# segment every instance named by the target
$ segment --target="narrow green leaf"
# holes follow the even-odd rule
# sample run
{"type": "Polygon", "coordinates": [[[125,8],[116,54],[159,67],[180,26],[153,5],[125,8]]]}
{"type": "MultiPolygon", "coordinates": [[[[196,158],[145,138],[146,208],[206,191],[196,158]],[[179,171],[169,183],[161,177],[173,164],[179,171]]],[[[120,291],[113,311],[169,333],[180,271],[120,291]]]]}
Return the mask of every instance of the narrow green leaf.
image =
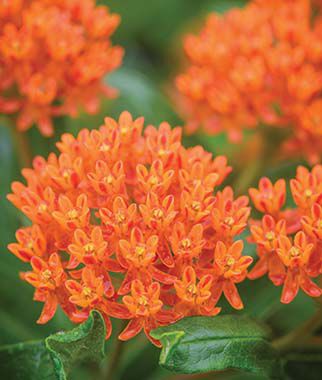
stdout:
{"type": "Polygon", "coordinates": [[[160,365],[171,371],[179,373],[202,373],[216,370],[237,369],[263,374],[272,378],[278,378],[280,374],[280,367],[274,351],[269,341],[269,333],[265,328],[248,318],[229,315],[214,317],[192,317],[186,318],[174,324],[154,330],[151,335],[162,342],[163,346],[160,357],[160,365]]]}
{"type": "Polygon", "coordinates": [[[74,366],[80,362],[99,362],[104,356],[105,330],[104,320],[99,312],[93,311],[85,322],[70,331],[57,333],[50,336],[43,341],[27,342],[4,346],[0,348],[0,368],[1,378],[13,380],[66,380],[68,374],[74,366]]]}

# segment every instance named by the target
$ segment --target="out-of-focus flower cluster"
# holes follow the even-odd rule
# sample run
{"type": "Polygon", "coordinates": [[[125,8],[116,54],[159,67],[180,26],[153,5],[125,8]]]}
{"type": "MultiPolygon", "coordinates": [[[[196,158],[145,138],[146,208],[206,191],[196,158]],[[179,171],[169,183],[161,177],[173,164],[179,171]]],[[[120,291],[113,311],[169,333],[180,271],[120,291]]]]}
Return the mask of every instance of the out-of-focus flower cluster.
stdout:
{"type": "Polygon", "coordinates": [[[321,159],[322,143],[322,14],[315,13],[310,0],[254,0],[242,9],[232,9],[223,15],[211,14],[199,35],[190,35],[185,38],[184,46],[190,65],[185,72],[176,78],[176,84],[180,94],[178,102],[187,121],[187,128],[191,133],[201,126],[211,135],[225,130],[232,141],[239,141],[245,128],[255,128],[261,123],[272,126],[288,128],[290,135],[284,145],[284,150],[289,154],[301,155],[316,163],[321,159]]]}
{"type": "Polygon", "coordinates": [[[247,196],[235,197],[230,187],[214,192],[231,171],[224,156],[214,158],[200,146],[187,149],[181,145],[181,128],[171,129],[167,123],[162,123],[158,129],[149,125],[143,133],[143,117],[133,120],[129,112],[122,112],[118,122],[110,118],[97,130],[82,130],[76,138],[66,133],[57,145],[60,155],[51,154],[47,159],[36,157],[32,169],[23,169],[27,185],[17,182],[13,184],[9,200],[31,220],[32,225],[16,231],[17,242],[9,245],[9,250],[20,259],[31,264],[31,271],[22,273],[21,277],[36,288],[34,299],[45,303],[38,323],[44,323],[51,319],[59,304],[72,321],[82,322],[93,308],[98,309],[105,317],[108,337],[111,332],[110,317],[129,319],[129,324],[119,337],[125,341],[144,329],[148,337],[151,329],[191,315],[216,315],[221,309],[215,306],[222,294],[235,309],[244,308],[235,285],[246,278],[248,266],[253,262],[251,257],[242,255],[244,243],[237,237],[246,228],[250,211],[247,196]]]}
{"type": "Polygon", "coordinates": [[[262,178],[259,184],[259,189],[250,188],[250,196],[257,210],[264,214],[262,220],[251,221],[251,241],[257,244],[258,261],[248,275],[249,279],[255,279],[267,273],[271,281],[277,286],[283,285],[281,302],[288,303],[292,301],[297,294],[300,288],[311,297],[318,297],[322,294],[322,290],[312,279],[322,275],[322,165],[317,165],[310,171],[303,166],[298,167],[296,177],[290,181],[291,192],[297,208],[282,210],[286,197],[286,181],[282,179],[273,184],[268,178],[262,178]]]}
{"type": "Polygon", "coordinates": [[[116,95],[116,91],[103,84],[103,76],[118,67],[122,61],[123,49],[118,46],[112,46],[110,38],[120,22],[119,15],[109,13],[108,7],[95,5],[95,0],[9,0],[0,3],[0,113],[17,115],[17,129],[26,130],[36,123],[43,135],[50,136],[53,132],[52,117],[61,115],[76,116],[81,106],[89,113],[97,113],[102,95],[111,97],[116,95]]]}

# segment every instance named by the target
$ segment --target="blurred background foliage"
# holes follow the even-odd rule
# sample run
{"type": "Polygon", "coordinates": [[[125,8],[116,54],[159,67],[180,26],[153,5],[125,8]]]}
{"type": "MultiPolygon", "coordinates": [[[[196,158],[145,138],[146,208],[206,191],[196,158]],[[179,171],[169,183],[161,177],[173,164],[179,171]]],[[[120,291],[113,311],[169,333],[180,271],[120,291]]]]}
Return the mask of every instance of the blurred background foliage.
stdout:
{"type": "MultiPolygon", "coordinates": [[[[125,48],[126,55],[122,67],[107,79],[109,84],[119,89],[120,95],[116,100],[103,102],[100,113],[94,116],[82,115],[76,119],[57,119],[55,136],[50,139],[43,138],[35,127],[28,131],[26,136],[30,144],[32,156],[39,154],[47,156],[50,151],[55,151],[55,143],[63,132],[77,133],[80,128],[97,128],[103,121],[104,116],[118,117],[121,111],[128,110],[136,117],[144,114],[147,124],[151,123],[156,125],[165,120],[174,126],[183,124],[167,96],[171,90],[171,82],[183,61],[182,46],[182,37],[188,31],[196,30],[203,21],[206,14],[212,11],[222,12],[234,6],[244,6],[245,0],[107,0],[98,2],[109,6],[111,10],[121,15],[122,22],[113,39],[114,43],[119,44],[125,48]]],[[[50,333],[69,328],[71,324],[62,313],[58,312],[53,320],[45,326],[35,325],[42,306],[32,301],[32,288],[20,280],[18,273],[25,267],[14,256],[8,253],[7,244],[13,241],[16,229],[27,222],[6,199],[12,181],[20,179],[19,137],[5,121],[0,119],[0,281],[0,344],[6,344],[45,337],[50,333]]],[[[280,289],[275,288],[267,279],[260,279],[255,284],[247,281],[240,286],[246,314],[270,322],[275,334],[285,333],[304,320],[313,312],[313,300],[300,294],[291,305],[286,306],[279,303],[280,289]]],[[[143,377],[149,380],[174,379],[185,379],[190,377],[172,375],[158,367],[159,350],[155,348],[143,337],[138,338],[125,344],[125,354],[119,366],[119,380],[135,380],[143,377]]],[[[201,144],[215,154],[224,153],[229,156],[231,165],[237,164],[240,146],[231,146],[223,135],[211,137],[198,134],[184,139],[187,145],[201,144]]],[[[269,176],[274,180],[282,176],[289,178],[295,175],[296,163],[286,163],[259,174],[269,176]]],[[[205,375],[199,378],[242,379],[259,379],[252,374],[229,373],[205,375]]],[[[82,367],[74,375],[75,379],[86,379],[88,369],[82,367]]],[[[254,248],[249,244],[247,254],[255,255],[254,248]]],[[[227,303],[223,304],[224,312],[232,312],[227,303]]]]}

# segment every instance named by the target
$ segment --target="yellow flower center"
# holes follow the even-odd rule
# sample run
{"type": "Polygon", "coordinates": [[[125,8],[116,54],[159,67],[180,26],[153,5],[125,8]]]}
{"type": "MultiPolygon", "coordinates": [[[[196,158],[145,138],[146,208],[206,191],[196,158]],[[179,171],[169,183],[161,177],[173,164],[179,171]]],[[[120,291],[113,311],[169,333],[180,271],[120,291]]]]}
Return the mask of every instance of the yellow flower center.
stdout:
{"type": "Polygon", "coordinates": [[[183,249],[187,249],[191,247],[191,240],[188,238],[186,238],[181,241],[181,245],[183,249]]]}
{"type": "Polygon", "coordinates": [[[289,252],[290,256],[293,257],[298,257],[300,255],[300,251],[299,248],[295,247],[292,247],[289,252]]]}
{"type": "Polygon", "coordinates": [[[235,259],[232,257],[228,257],[226,261],[227,266],[231,267],[231,266],[235,264],[235,259]]]}
{"type": "Polygon", "coordinates": [[[38,207],[38,211],[43,212],[47,211],[48,206],[47,205],[46,203],[41,203],[38,207]]]}
{"type": "Polygon", "coordinates": [[[161,158],[163,156],[167,153],[166,152],[165,150],[161,148],[160,150],[159,148],[158,154],[161,158]]]}
{"type": "Polygon", "coordinates": [[[270,232],[267,232],[265,236],[267,240],[271,241],[275,239],[275,233],[272,231],[268,231],[270,232]]]}
{"type": "Polygon", "coordinates": [[[192,209],[197,212],[200,211],[201,207],[201,203],[198,201],[193,201],[191,205],[192,209]]]}
{"type": "Polygon", "coordinates": [[[140,258],[142,258],[144,255],[146,250],[145,247],[139,246],[138,245],[135,249],[135,253],[137,257],[138,256],[140,258]]]}
{"type": "Polygon", "coordinates": [[[123,126],[123,128],[122,126],[120,130],[121,134],[121,135],[125,136],[128,132],[129,131],[129,127],[127,126],[123,126]]]}
{"type": "Polygon", "coordinates": [[[43,280],[47,281],[51,278],[52,274],[52,272],[48,269],[46,269],[46,270],[42,272],[42,276],[43,280]]]}
{"type": "Polygon", "coordinates": [[[227,216],[224,220],[224,223],[229,226],[232,226],[234,223],[234,218],[230,216],[228,218],[227,216]]]}
{"type": "Polygon", "coordinates": [[[110,146],[104,143],[103,143],[100,148],[100,151],[104,152],[108,152],[110,150],[110,146]]]}
{"type": "Polygon", "coordinates": [[[64,179],[68,179],[70,177],[70,173],[69,170],[64,170],[62,173],[62,175],[64,179]]]}
{"type": "Polygon", "coordinates": [[[33,248],[33,243],[34,242],[30,241],[26,244],[26,248],[31,249],[33,248]]]}
{"type": "Polygon", "coordinates": [[[195,296],[197,293],[197,286],[194,284],[190,284],[187,288],[188,293],[193,296],[195,296]]]}
{"type": "Polygon", "coordinates": [[[148,303],[148,299],[144,296],[142,296],[138,298],[138,304],[141,306],[146,306],[148,303]]]}
{"type": "Polygon", "coordinates": [[[88,287],[84,287],[82,292],[85,297],[85,298],[89,298],[91,296],[92,292],[92,290],[88,287]]]}
{"type": "Polygon", "coordinates": [[[150,177],[149,181],[151,185],[156,185],[158,182],[158,177],[153,175],[153,176],[150,177]]]}
{"type": "Polygon", "coordinates": [[[95,245],[92,243],[86,243],[88,244],[84,245],[84,249],[86,253],[90,253],[94,252],[95,248],[95,245]]]}
{"type": "Polygon", "coordinates": [[[78,211],[75,209],[71,209],[73,210],[69,210],[66,215],[67,215],[68,219],[76,219],[78,216],[78,211]]]}
{"type": "Polygon", "coordinates": [[[164,214],[162,210],[160,209],[156,209],[154,210],[153,210],[152,214],[155,219],[162,219],[162,218],[164,214]]]}
{"type": "Polygon", "coordinates": [[[113,176],[111,175],[106,176],[108,177],[104,177],[103,181],[107,184],[110,184],[108,185],[112,184],[113,180],[113,176]]]}
{"type": "Polygon", "coordinates": [[[308,198],[310,198],[313,194],[313,193],[311,189],[307,189],[305,192],[305,196],[308,198]]]}
{"type": "Polygon", "coordinates": [[[117,222],[118,223],[122,223],[124,222],[126,218],[124,214],[120,212],[118,212],[117,214],[116,212],[115,218],[117,222]]]}

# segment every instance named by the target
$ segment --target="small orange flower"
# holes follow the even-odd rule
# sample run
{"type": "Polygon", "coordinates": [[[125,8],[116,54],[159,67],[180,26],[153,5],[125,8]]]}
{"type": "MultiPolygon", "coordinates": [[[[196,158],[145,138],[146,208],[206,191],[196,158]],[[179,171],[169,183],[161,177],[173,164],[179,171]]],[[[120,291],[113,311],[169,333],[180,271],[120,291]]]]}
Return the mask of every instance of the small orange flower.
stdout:
{"type": "Polygon", "coordinates": [[[251,188],[249,191],[250,196],[255,206],[259,211],[267,213],[274,216],[278,215],[281,209],[285,202],[286,196],[286,184],[284,179],[278,180],[274,185],[266,176],[260,180],[259,185],[259,189],[251,188]]]}
{"type": "Polygon", "coordinates": [[[132,315],[132,320],[121,334],[120,333],[119,339],[123,340],[127,340],[140,333],[143,328],[147,337],[157,346],[161,346],[160,342],[154,339],[150,335],[150,331],[161,325],[172,323],[178,320],[182,316],[170,310],[162,310],[163,304],[160,298],[160,287],[159,283],[154,282],[146,288],[144,286],[139,280],[133,280],[131,287],[131,296],[129,295],[123,297],[123,301],[132,315]]]}
{"type": "Polygon", "coordinates": [[[215,316],[220,312],[221,308],[215,307],[215,300],[212,296],[211,292],[211,288],[213,284],[213,276],[209,275],[203,275],[197,284],[197,278],[193,267],[189,266],[185,268],[182,276],[182,280],[177,280],[174,284],[177,295],[180,301],[176,306],[176,310],[186,316],[195,315],[215,316]]]}
{"type": "Polygon", "coordinates": [[[255,224],[250,227],[252,239],[258,246],[257,252],[259,257],[258,261],[249,273],[247,277],[253,280],[262,276],[268,272],[268,275],[271,281],[276,285],[280,285],[284,282],[285,276],[285,269],[283,263],[277,254],[276,250],[279,246],[279,240],[282,236],[286,236],[286,223],[284,219],[280,220],[276,223],[274,219],[269,215],[265,214],[262,220],[262,226],[256,225],[255,224]]]}
{"type": "Polygon", "coordinates": [[[70,230],[75,230],[73,229],[85,227],[88,223],[89,217],[89,209],[87,203],[87,197],[84,195],[80,195],[77,199],[76,204],[74,204],[70,201],[68,197],[61,195],[58,200],[59,210],[52,213],[53,216],[63,228],[70,230]]]}
{"type": "MultiPolygon", "coordinates": [[[[37,322],[38,323],[43,324],[52,318],[56,311],[59,300],[59,293],[57,292],[63,285],[66,276],[60,258],[57,253],[53,253],[49,258],[47,262],[37,256],[33,256],[30,262],[33,270],[32,272],[27,272],[22,274],[22,278],[36,288],[35,299],[36,300],[44,302],[44,306],[41,314],[37,322]]],[[[61,304],[63,307],[63,296],[61,304]]]]}
{"type": "Polygon", "coordinates": [[[31,227],[27,227],[23,229],[19,229],[16,233],[16,238],[19,243],[12,243],[8,245],[8,249],[14,254],[21,260],[29,263],[33,256],[43,257],[46,253],[46,239],[38,225],[32,225],[31,227]]]}
{"type": "MultiPolygon", "coordinates": [[[[100,227],[96,226],[91,232],[90,237],[81,229],[75,230],[74,235],[74,244],[69,245],[68,249],[71,254],[71,260],[75,268],[80,263],[87,265],[103,263],[105,259],[109,254],[108,249],[108,243],[104,241],[102,231],[100,227]]],[[[68,266],[71,267],[71,262],[68,266]]]]}
{"type": "Polygon", "coordinates": [[[13,194],[8,194],[8,199],[17,207],[21,208],[26,215],[34,222],[40,224],[45,223],[45,224],[49,223],[53,220],[52,213],[55,208],[55,194],[53,190],[49,187],[43,188],[40,194],[39,194],[33,190],[31,186],[30,187],[26,187],[20,183],[14,182],[12,186],[13,194]]]}
{"type": "Polygon", "coordinates": [[[158,243],[158,238],[156,235],[150,236],[146,241],[141,230],[136,227],[134,227],[131,232],[130,242],[126,240],[120,240],[120,256],[119,260],[123,263],[125,267],[132,266],[136,268],[146,268],[155,260],[156,256],[156,251],[158,243]]]}
{"type": "Polygon", "coordinates": [[[311,209],[311,214],[307,216],[303,216],[302,220],[301,220],[303,228],[308,235],[312,237],[321,241],[322,241],[322,206],[317,203],[314,203],[311,209]]]}
{"type": "Polygon", "coordinates": [[[173,228],[172,236],[170,237],[171,247],[173,253],[177,260],[182,262],[180,263],[187,263],[191,265],[192,261],[199,256],[206,241],[203,238],[203,228],[202,224],[195,224],[188,233],[186,230],[184,223],[178,221],[173,228]]]}
{"type": "Polygon", "coordinates": [[[82,284],[74,280],[70,280],[66,281],[66,286],[71,295],[69,301],[83,308],[87,308],[90,307],[95,308],[101,302],[104,295],[104,283],[102,277],[96,277],[95,272],[87,267],[82,270],[82,284]]]}
{"type": "Polygon", "coordinates": [[[99,215],[102,222],[105,226],[104,230],[107,236],[115,234],[118,237],[127,236],[136,223],[138,217],[137,212],[137,206],[134,202],[128,206],[124,199],[118,195],[113,202],[112,210],[105,208],[101,208],[99,211],[99,215]]]}
{"type": "MultiPolygon", "coordinates": [[[[162,161],[158,159],[158,160],[153,161],[149,171],[144,165],[137,165],[137,176],[139,189],[137,191],[142,194],[142,200],[150,191],[159,196],[164,196],[168,189],[171,184],[171,180],[174,174],[173,170],[164,171],[162,161]]],[[[137,196],[140,197],[139,193],[137,196]]]]}
{"type": "Polygon", "coordinates": [[[313,167],[311,172],[306,168],[300,165],[297,169],[296,178],[291,180],[290,184],[293,197],[295,202],[298,207],[304,211],[309,210],[315,202],[317,202],[322,199],[321,192],[322,194],[322,165],[317,165],[313,167]]]}
{"type": "Polygon", "coordinates": [[[243,245],[243,241],[239,240],[227,248],[223,242],[219,241],[216,246],[214,254],[214,272],[217,277],[218,275],[219,281],[215,285],[214,294],[218,300],[223,292],[229,303],[236,309],[241,309],[244,307],[237,290],[235,283],[243,281],[247,274],[247,268],[253,261],[252,257],[248,256],[242,256],[243,245]]]}
{"type": "Polygon", "coordinates": [[[211,173],[205,176],[205,169],[204,165],[200,162],[195,162],[192,166],[190,173],[183,169],[179,172],[179,177],[180,183],[182,188],[186,189],[190,192],[195,186],[200,185],[204,188],[206,193],[212,193],[213,189],[219,181],[219,174],[215,173],[211,173]]]}
{"type": "Polygon", "coordinates": [[[61,285],[63,281],[64,277],[64,270],[62,266],[60,258],[56,252],[50,256],[48,263],[42,259],[38,257],[34,256],[31,260],[31,265],[33,269],[33,272],[28,272],[24,275],[24,279],[35,287],[38,288],[50,290],[53,290],[61,285]]]}
{"type": "Polygon", "coordinates": [[[231,187],[227,187],[222,191],[218,191],[216,195],[216,201],[215,206],[211,214],[211,224],[212,228],[217,235],[221,237],[221,239],[230,242],[232,238],[241,233],[246,228],[248,219],[250,212],[250,208],[248,207],[248,199],[246,196],[242,196],[234,200],[234,195],[231,187]]]}
{"type": "Polygon", "coordinates": [[[207,217],[208,217],[212,209],[215,202],[215,198],[211,195],[207,194],[205,189],[200,183],[190,191],[183,191],[181,195],[180,204],[181,208],[184,213],[186,218],[192,222],[197,223],[201,222],[207,217]]]}
{"type": "Polygon", "coordinates": [[[169,195],[164,198],[161,205],[156,194],[151,191],[147,196],[145,204],[142,204],[139,206],[139,210],[146,225],[150,227],[151,229],[156,230],[160,233],[168,231],[170,226],[174,220],[178,212],[175,210],[174,199],[174,195],[169,195]]]}
{"type": "Polygon", "coordinates": [[[104,279],[104,275],[97,276],[94,270],[86,267],[81,271],[81,282],[73,280],[66,280],[65,285],[70,294],[69,298],[69,302],[76,305],[78,309],[73,311],[71,315],[72,319],[76,322],[81,322],[87,318],[91,310],[94,309],[101,311],[104,318],[106,329],[106,340],[110,337],[112,330],[112,325],[110,320],[110,316],[127,319],[131,317],[125,306],[116,303],[110,299],[113,294],[109,291],[111,289],[104,279]]]}
{"type": "Polygon", "coordinates": [[[152,161],[159,159],[162,163],[165,170],[168,170],[174,162],[174,161],[178,154],[182,132],[180,128],[176,128],[172,129],[168,123],[165,122],[160,124],[159,128],[156,131],[152,126],[148,126],[145,131],[146,141],[148,151],[151,156],[152,161]]]}
{"type": "Polygon", "coordinates": [[[51,161],[47,168],[47,172],[51,180],[52,187],[57,187],[66,190],[71,190],[77,188],[83,176],[83,162],[82,158],[78,157],[73,160],[71,157],[66,154],[62,154],[58,159],[54,156],[51,156],[51,161]]]}
{"type": "Polygon", "coordinates": [[[312,243],[308,243],[304,233],[300,230],[295,236],[293,245],[289,238],[281,236],[280,241],[280,248],[276,249],[278,254],[287,268],[287,273],[280,302],[287,303],[292,301],[298,293],[299,287],[310,296],[314,297],[318,297],[322,294],[322,290],[311,280],[307,272],[307,266],[314,246],[312,243]]]}
{"type": "Polygon", "coordinates": [[[92,186],[97,193],[103,196],[108,196],[111,198],[115,195],[121,195],[126,196],[125,189],[125,177],[124,172],[123,165],[121,161],[116,162],[112,169],[110,170],[107,164],[103,161],[100,160],[96,162],[95,169],[95,173],[89,173],[88,177],[92,186]]]}

